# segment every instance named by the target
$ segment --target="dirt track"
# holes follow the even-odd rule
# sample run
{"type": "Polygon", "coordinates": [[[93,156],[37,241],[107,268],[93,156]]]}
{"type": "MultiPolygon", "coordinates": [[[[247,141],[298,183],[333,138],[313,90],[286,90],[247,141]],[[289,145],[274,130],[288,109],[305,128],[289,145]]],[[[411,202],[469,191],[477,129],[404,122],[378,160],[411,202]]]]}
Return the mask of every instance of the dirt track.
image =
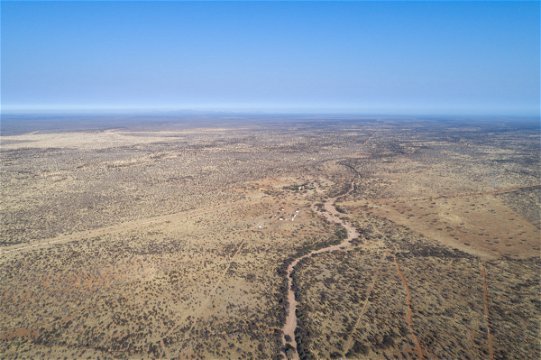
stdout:
{"type": "Polygon", "coordinates": [[[404,290],[406,294],[405,300],[406,304],[406,310],[405,319],[409,329],[413,341],[415,345],[415,350],[419,359],[424,359],[425,357],[422,347],[419,340],[415,334],[413,326],[413,316],[411,305],[411,295],[407,279],[401,269],[395,256],[393,256],[396,269],[398,275],[402,283],[404,290]]]}
{"type": "Polygon", "coordinates": [[[358,328],[365,313],[370,303],[370,297],[372,294],[375,286],[378,281],[380,276],[379,269],[373,277],[372,281],[369,286],[367,291],[366,298],[359,312],[359,314],[352,329],[349,334],[345,344],[343,348],[343,357],[345,358],[347,353],[351,348],[353,344],[353,335],[358,328]]]}
{"type": "Polygon", "coordinates": [[[491,328],[489,312],[489,296],[488,289],[487,274],[485,266],[480,262],[480,272],[483,279],[483,301],[484,317],[486,322],[487,334],[487,344],[489,356],[489,359],[492,360],[494,359],[493,336],[491,332],[491,328]]]}

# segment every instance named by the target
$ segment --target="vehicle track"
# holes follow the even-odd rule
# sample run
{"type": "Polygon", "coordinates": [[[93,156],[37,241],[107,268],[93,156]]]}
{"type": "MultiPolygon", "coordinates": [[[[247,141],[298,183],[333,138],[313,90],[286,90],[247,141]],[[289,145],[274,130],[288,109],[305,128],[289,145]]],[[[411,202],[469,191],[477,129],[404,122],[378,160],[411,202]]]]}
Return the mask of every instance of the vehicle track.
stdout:
{"type": "Polygon", "coordinates": [[[483,263],[480,263],[480,272],[483,279],[483,299],[484,317],[486,322],[487,334],[487,344],[489,356],[489,360],[494,360],[493,338],[493,334],[491,332],[491,328],[489,312],[489,292],[488,287],[487,274],[486,269],[483,263]]]}
{"type": "Polygon", "coordinates": [[[402,271],[396,258],[393,254],[393,260],[396,268],[397,274],[401,281],[406,295],[405,299],[406,303],[406,310],[405,319],[409,329],[413,341],[415,346],[415,350],[419,359],[426,359],[421,345],[419,340],[415,334],[413,326],[413,312],[411,306],[411,294],[409,286],[407,279],[402,271]]]}
{"type": "MultiPolygon", "coordinates": [[[[181,354],[186,346],[185,342],[187,342],[189,334],[191,334],[193,329],[197,322],[197,316],[201,314],[209,305],[217,290],[220,286],[225,278],[229,270],[234,259],[240,252],[243,248],[246,242],[246,239],[243,239],[238,246],[235,252],[230,256],[224,269],[217,279],[214,285],[209,294],[201,304],[198,308],[196,312],[191,314],[194,318],[191,324],[189,329],[184,333],[183,346],[179,351],[181,354]]],[[[170,329],[162,339],[166,338],[172,334],[182,326],[183,322],[180,323],[180,324],[170,329]]],[[[166,351],[165,347],[163,351],[166,351]]]]}
{"type": "Polygon", "coordinates": [[[342,356],[345,358],[347,353],[351,348],[353,343],[353,335],[358,328],[369,304],[370,304],[370,297],[372,294],[376,284],[378,282],[380,275],[380,269],[378,269],[371,282],[367,290],[366,298],[359,312],[359,314],[352,329],[349,333],[348,337],[343,348],[342,356]]]}
{"type": "MultiPolygon", "coordinates": [[[[462,198],[464,197],[468,198],[471,197],[487,195],[499,195],[516,192],[520,191],[529,190],[541,189],[541,185],[531,185],[529,186],[511,186],[506,188],[502,188],[491,190],[486,191],[470,192],[464,192],[452,193],[444,195],[418,197],[414,196],[397,196],[392,198],[393,202],[402,201],[422,201],[442,199],[462,198]]],[[[376,203],[379,201],[385,201],[390,200],[387,198],[377,198],[372,201],[376,203]]]]}
{"type": "MultiPolygon", "coordinates": [[[[231,203],[223,203],[225,204],[216,205],[199,209],[190,210],[186,210],[174,213],[127,221],[107,226],[86,230],[79,231],[46,239],[35,240],[29,243],[11,245],[0,248],[0,255],[15,252],[17,252],[47,247],[51,245],[62,244],[80,240],[90,239],[96,237],[119,233],[141,228],[142,226],[157,225],[161,225],[169,221],[174,221],[181,217],[187,217],[197,215],[199,216],[215,212],[219,208],[224,208],[231,207],[231,203]]],[[[239,201],[235,203],[241,203],[239,201]]]]}

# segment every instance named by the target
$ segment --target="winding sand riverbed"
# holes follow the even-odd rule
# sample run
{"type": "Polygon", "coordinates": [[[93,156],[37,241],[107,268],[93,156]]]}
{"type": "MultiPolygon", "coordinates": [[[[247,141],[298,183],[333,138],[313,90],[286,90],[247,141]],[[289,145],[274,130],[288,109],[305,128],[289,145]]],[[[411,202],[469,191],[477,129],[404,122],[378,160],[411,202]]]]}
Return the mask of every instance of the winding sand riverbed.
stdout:
{"type": "MultiPolygon", "coordinates": [[[[347,236],[341,243],[312,251],[293,260],[287,268],[288,290],[287,299],[288,297],[288,309],[285,323],[282,330],[283,334],[282,339],[283,345],[290,344],[294,349],[288,356],[292,359],[299,359],[297,344],[295,337],[295,330],[297,326],[297,320],[296,311],[298,302],[295,296],[295,292],[293,288],[293,272],[300,261],[318,254],[346,249],[352,246],[351,241],[359,236],[357,230],[350,224],[346,222],[339,217],[340,214],[334,204],[336,199],[345,195],[341,195],[326,200],[323,207],[325,211],[320,211],[314,205],[312,209],[321,215],[330,222],[338,224],[344,227],[347,232],[347,236]],[[286,336],[290,338],[288,342],[286,336]]],[[[355,188],[352,182],[350,188],[346,195],[350,193],[355,188]]]]}

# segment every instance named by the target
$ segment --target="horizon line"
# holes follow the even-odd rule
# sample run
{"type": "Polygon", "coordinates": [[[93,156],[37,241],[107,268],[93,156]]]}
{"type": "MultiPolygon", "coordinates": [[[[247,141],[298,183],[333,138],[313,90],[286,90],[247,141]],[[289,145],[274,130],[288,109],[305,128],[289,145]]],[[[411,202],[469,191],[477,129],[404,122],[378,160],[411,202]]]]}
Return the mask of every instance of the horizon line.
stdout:
{"type": "Polygon", "coordinates": [[[392,107],[382,106],[377,106],[370,108],[339,106],[316,107],[312,106],[191,106],[122,106],[106,106],[102,105],[90,106],[71,105],[61,106],[54,105],[50,106],[9,106],[1,105],[0,110],[0,115],[93,115],[133,115],[137,114],[146,115],[152,114],[157,115],[172,115],[182,113],[217,114],[243,114],[276,115],[280,114],[297,115],[344,115],[367,116],[464,116],[531,117],[540,118],[541,114],[539,108],[534,111],[512,109],[498,109],[491,111],[479,109],[475,110],[460,108],[452,109],[406,107],[398,106],[393,109],[385,109],[392,107]]]}

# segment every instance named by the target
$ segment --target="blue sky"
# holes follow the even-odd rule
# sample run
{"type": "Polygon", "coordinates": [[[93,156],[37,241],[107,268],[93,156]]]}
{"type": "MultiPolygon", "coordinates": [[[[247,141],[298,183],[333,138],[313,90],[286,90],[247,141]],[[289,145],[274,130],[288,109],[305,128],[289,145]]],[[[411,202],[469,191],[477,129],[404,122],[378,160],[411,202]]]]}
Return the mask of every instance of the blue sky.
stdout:
{"type": "Polygon", "coordinates": [[[479,114],[535,114],[539,112],[540,54],[540,2],[264,2],[1,2],[1,74],[2,110],[79,109],[171,109],[356,112],[362,113],[479,114]]]}

